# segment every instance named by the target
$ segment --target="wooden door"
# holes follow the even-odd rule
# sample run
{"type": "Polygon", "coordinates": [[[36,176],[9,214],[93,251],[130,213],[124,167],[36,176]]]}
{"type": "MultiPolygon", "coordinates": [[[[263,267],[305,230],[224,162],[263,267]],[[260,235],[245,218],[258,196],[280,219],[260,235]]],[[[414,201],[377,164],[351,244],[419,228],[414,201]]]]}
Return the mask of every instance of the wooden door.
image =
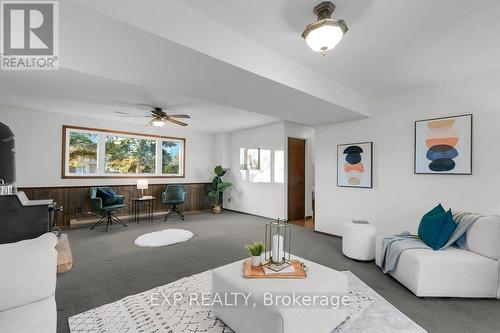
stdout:
{"type": "Polygon", "coordinates": [[[305,218],[305,139],[288,138],[288,220],[290,221],[305,218]]]}

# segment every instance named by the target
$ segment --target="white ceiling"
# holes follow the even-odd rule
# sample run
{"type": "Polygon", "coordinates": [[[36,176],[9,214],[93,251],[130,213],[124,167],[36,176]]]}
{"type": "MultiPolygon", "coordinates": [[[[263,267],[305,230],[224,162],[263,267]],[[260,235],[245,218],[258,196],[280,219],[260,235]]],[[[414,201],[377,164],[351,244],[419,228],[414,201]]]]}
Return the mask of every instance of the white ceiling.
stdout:
{"type": "Polygon", "coordinates": [[[431,83],[459,78],[500,68],[500,0],[433,0],[429,1],[415,0],[333,0],[337,7],[333,16],[344,19],[350,29],[336,48],[323,57],[311,52],[300,36],[306,24],[316,21],[312,9],[321,0],[219,0],[215,1],[197,0],[183,0],[183,3],[272,49],[283,54],[308,67],[368,96],[379,96],[431,83]]]}
{"type": "MultiPolygon", "coordinates": [[[[215,1],[197,0],[66,0],[60,3],[60,48],[61,70],[52,72],[0,72],[0,103],[45,110],[111,119],[117,118],[113,111],[127,108],[121,102],[154,102],[180,106],[176,111],[191,114],[190,129],[211,132],[226,132],[284,120],[312,126],[361,118],[372,115],[374,98],[415,87],[451,80],[500,69],[500,19],[500,0],[467,1],[461,0],[418,1],[414,0],[337,0],[335,16],[345,19],[350,29],[339,45],[324,57],[310,50],[300,36],[305,25],[316,20],[311,10],[320,0],[219,0],[215,1]]],[[[125,119],[136,123],[141,120],[125,119]]]]}
{"type": "MultiPolygon", "coordinates": [[[[279,121],[277,118],[213,104],[176,95],[163,91],[147,91],[140,87],[67,70],[61,69],[57,71],[19,72],[3,72],[0,76],[0,104],[20,106],[20,107],[117,121],[138,124],[146,124],[149,119],[121,117],[116,111],[128,113],[139,116],[145,115],[145,108],[133,105],[142,103],[166,106],[168,112],[174,114],[179,113],[191,115],[191,119],[182,120],[189,124],[187,129],[204,132],[224,132],[258,126],[279,121]]],[[[179,126],[167,123],[168,127],[180,129],[179,126]]]]}
{"type": "Polygon", "coordinates": [[[116,80],[125,80],[141,85],[155,83],[183,95],[277,117],[281,119],[311,125],[356,119],[366,116],[368,100],[362,95],[294,61],[202,14],[184,5],[182,1],[149,0],[145,2],[117,0],[79,0],[62,3],[62,11],[67,13],[61,24],[64,28],[62,48],[66,48],[65,65],[79,71],[92,72],[99,76],[105,75],[116,80]],[[89,49],[87,44],[91,44],[96,51],[89,49]],[[186,17],[190,19],[186,27],[186,17]]]}

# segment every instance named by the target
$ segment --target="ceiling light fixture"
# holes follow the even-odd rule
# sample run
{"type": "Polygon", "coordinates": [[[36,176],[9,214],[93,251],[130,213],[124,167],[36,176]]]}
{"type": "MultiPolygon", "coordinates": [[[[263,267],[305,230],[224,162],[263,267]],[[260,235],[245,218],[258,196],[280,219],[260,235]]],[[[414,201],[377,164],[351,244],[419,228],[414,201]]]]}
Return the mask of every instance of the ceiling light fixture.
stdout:
{"type": "Polygon", "coordinates": [[[165,125],[165,121],[161,119],[155,119],[152,121],[152,125],[156,127],[161,127],[165,125]]]}
{"type": "Polygon", "coordinates": [[[324,56],[327,51],[333,49],[340,41],[348,29],[346,24],[343,20],[330,18],[335,9],[335,5],[328,0],[317,5],[313,10],[314,14],[318,16],[318,21],[307,25],[302,35],[309,47],[316,52],[321,52],[324,56]]]}

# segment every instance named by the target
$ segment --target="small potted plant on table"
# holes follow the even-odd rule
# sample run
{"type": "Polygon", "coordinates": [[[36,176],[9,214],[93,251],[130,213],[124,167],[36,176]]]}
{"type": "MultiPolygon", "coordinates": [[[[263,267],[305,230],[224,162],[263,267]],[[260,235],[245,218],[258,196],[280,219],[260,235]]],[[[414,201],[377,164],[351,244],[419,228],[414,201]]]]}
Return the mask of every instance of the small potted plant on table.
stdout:
{"type": "Polygon", "coordinates": [[[214,199],[214,203],[212,209],[213,213],[219,214],[221,211],[223,200],[223,194],[224,190],[231,186],[233,183],[223,181],[222,178],[227,172],[219,165],[214,168],[214,177],[212,181],[208,195],[214,199]]]}
{"type": "Polygon", "coordinates": [[[265,250],[265,246],[262,242],[258,241],[251,244],[245,245],[245,248],[250,252],[251,256],[251,264],[253,267],[257,267],[261,265],[262,261],[262,254],[265,250]]]}

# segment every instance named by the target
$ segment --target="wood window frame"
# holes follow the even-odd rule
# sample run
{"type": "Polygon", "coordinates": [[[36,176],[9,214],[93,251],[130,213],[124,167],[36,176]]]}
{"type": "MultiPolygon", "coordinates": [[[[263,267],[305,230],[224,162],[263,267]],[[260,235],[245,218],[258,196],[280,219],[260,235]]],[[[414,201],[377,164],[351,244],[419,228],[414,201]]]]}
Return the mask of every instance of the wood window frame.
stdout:
{"type": "MultiPolygon", "coordinates": [[[[185,178],[186,162],[186,139],[181,137],[165,136],[133,132],[95,128],[67,125],[62,125],[62,147],[61,170],[61,179],[126,179],[149,178],[185,178]],[[182,153],[182,173],[178,175],[158,175],[157,173],[149,175],[140,174],[140,175],[135,174],[125,175],[112,175],[92,174],[83,176],[66,174],[66,165],[67,139],[68,131],[71,132],[72,130],[77,131],[91,132],[98,134],[114,134],[157,139],[157,145],[163,141],[171,139],[170,140],[182,141],[183,148],[182,153]]],[[[160,164],[160,171],[162,166],[160,164]]],[[[156,158],[158,161],[158,156],[156,158]]]]}

